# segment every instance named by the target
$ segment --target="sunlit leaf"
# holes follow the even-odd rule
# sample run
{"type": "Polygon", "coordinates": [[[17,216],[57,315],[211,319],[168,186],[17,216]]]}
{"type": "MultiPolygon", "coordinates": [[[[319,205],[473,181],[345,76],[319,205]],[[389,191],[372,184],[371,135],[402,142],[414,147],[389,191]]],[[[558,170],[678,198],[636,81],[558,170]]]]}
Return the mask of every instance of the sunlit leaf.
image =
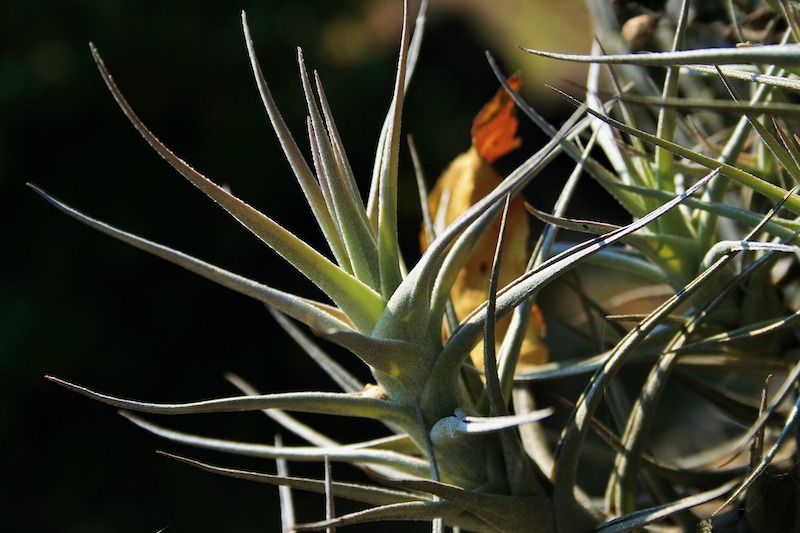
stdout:
{"type": "MultiPolygon", "coordinates": [[[[490,164],[519,146],[521,141],[516,135],[518,125],[515,103],[506,90],[500,89],[491,101],[487,103],[474,120],[471,132],[473,146],[453,160],[438,179],[429,196],[429,208],[437,233],[451,223],[469,208],[496,188],[503,180],[490,164]]],[[[495,220],[478,241],[469,258],[460,271],[450,292],[456,316],[460,321],[486,301],[493,256],[501,220],[495,220]]],[[[499,286],[505,286],[524,272],[529,258],[529,226],[523,196],[517,195],[512,198],[508,214],[508,229],[498,279],[499,286]]],[[[543,318],[537,307],[529,323],[518,361],[518,369],[523,370],[548,361],[548,349],[542,341],[545,332],[543,318]]],[[[481,343],[471,351],[472,362],[479,369],[483,368],[483,347],[481,343]]],[[[497,324],[497,348],[499,348],[510,321],[510,317],[497,324]]],[[[513,89],[518,90],[521,84],[519,77],[514,76],[508,80],[513,89]]],[[[428,247],[428,238],[424,231],[420,235],[422,250],[428,247]]]]}

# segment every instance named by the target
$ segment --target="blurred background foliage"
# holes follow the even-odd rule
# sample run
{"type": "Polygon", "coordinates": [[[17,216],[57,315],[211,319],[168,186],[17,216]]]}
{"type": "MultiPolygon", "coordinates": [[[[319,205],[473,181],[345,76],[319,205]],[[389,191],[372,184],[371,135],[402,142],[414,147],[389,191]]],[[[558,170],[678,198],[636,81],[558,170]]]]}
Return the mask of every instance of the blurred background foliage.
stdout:
{"type": "MultiPolygon", "coordinates": [[[[40,1],[6,0],[0,4],[0,217],[0,429],[2,437],[3,530],[8,531],[170,531],[277,531],[277,489],[201,473],[153,454],[163,443],[137,429],[108,409],[43,381],[47,372],[118,395],[156,401],[186,401],[236,393],[222,378],[225,371],[237,372],[262,390],[332,389],[320,371],[278,330],[262,306],[82,226],[54,210],[24,186],[28,180],[89,215],[295,293],[310,290],[304,280],[172,171],[135,133],[104,88],[86,46],[94,40],[119,85],[141,117],[164,142],[196,168],[312,242],[321,242],[268,124],[249,69],[240,28],[239,9],[246,9],[265,74],[291,128],[302,142],[305,111],[296,71],[295,46],[303,46],[310,67],[319,69],[357,176],[368,177],[381,121],[389,101],[402,12],[400,0],[353,1],[265,0],[234,5],[225,1],[82,0],[40,1]]],[[[559,62],[539,63],[517,49],[517,45],[570,52],[588,50],[590,35],[581,0],[557,2],[433,0],[420,63],[406,105],[405,131],[414,135],[430,182],[459,153],[468,147],[471,119],[498,86],[482,52],[492,50],[510,72],[521,70],[526,97],[553,120],[570,110],[542,86],[545,82],[578,92],[583,73],[559,62]]],[[[264,416],[209,416],[181,422],[207,434],[270,442],[275,429],[264,416]]],[[[418,207],[406,147],[400,217],[409,261],[417,253],[418,207]]],[[[554,173],[528,193],[537,206],[547,208],[565,176],[554,173]]],[[[574,212],[608,219],[590,183],[574,212]]],[[[510,168],[543,142],[536,131],[524,125],[525,146],[503,163],[510,168]]],[[[346,440],[354,439],[353,429],[322,418],[318,426],[346,440]]],[[[302,500],[301,517],[316,518],[323,512],[321,499],[302,500]]],[[[321,465],[300,466],[293,473],[320,476],[321,465]]],[[[335,466],[333,475],[346,478],[351,473],[335,466]]]]}

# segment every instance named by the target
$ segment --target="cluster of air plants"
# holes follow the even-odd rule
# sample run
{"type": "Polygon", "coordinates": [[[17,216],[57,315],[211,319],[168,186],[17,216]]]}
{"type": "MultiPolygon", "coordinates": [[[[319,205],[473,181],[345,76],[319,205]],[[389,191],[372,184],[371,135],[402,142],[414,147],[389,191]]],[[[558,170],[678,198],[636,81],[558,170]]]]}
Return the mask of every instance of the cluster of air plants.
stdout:
{"type": "MultiPolygon", "coordinates": [[[[800,172],[793,97],[800,84],[792,69],[800,65],[800,25],[794,3],[768,1],[777,44],[683,50],[691,23],[686,0],[674,13],[648,14],[654,42],[666,31],[672,36],[663,53],[626,54],[614,13],[608,2],[589,2],[603,49],[584,57],[528,52],[591,63],[585,100],[559,129],[549,124],[520,98],[489,58],[499,80],[524,113],[552,139],[448,225],[436,224],[423,185],[420,189],[429,245],[417,263],[406,268],[397,243],[398,160],[403,101],[420,47],[425,6],[421,7],[413,36],[406,16],[392,101],[380,137],[368,197],[362,200],[318,77],[310,77],[300,54],[300,75],[308,109],[309,161],[302,153],[276,107],[260,67],[243,17],[246,46],[262,101],[290,165],[330,249],[323,254],[187,165],[146,128],[117,88],[95,49],[91,48],[105,82],[133,126],[166,161],[316,285],[330,300],[318,301],[293,295],[96,221],[45,195],[52,203],[88,225],[267,304],[275,316],[344,390],[340,393],[303,392],[261,395],[237,379],[242,396],[182,404],[154,404],[116,398],[50,377],[66,387],[122,409],[133,423],[169,440],[226,452],[278,460],[279,475],[243,471],[177,458],[216,473],[364,502],[364,511],[326,518],[315,524],[296,525],[286,511],[284,528],[315,529],[382,520],[423,520],[473,531],[621,531],[656,523],[683,529],[745,527],[760,531],[800,528],[797,484],[793,442],[797,426],[798,339],[792,326],[798,317],[796,267],[800,172]],[[538,292],[565,274],[590,265],[643,280],[640,287],[669,286],[670,294],[647,314],[609,317],[590,289],[580,292],[589,325],[605,319],[612,333],[596,339],[597,351],[570,361],[553,352],[551,362],[516,368],[538,292]],[[505,286],[498,286],[510,201],[560,153],[575,159],[575,166],[550,214],[530,209],[548,224],[530,251],[526,271],[505,286]],[[183,414],[262,410],[311,445],[301,448],[227,441],[173,431],[132,413],[183,414]],[[680,427],[679,438],[695,443],[693,451],[668,456],[651,435],[670,414],[661,398],[676,383],[691,391],[691,401],[676,409],[724,416],[732,422],[729,435],[713,440],[680,427]],[[564,218],[564,211],[584,174],[596,180],[631,214],[632,222],[623,226],[564,218]],[[486,300],[465,317],[455,314],[453,288],[477,244],[501,222],[485,278],[486,300]],[[341,444],[305,425],[285,411],[379,420],[387,427],[386,439],[341,444]],[[544,379],[557,391],[559,379],[583,377],[584,392],[568,403],[570,414],[554,435],[542,421],[552,410],[535,410],[533,394],[544,379]],[[371,472],[375,485],[295,478],[286,471],[286,460],[346,461],[371,472]],[[318,349],[292,321],[303,323],[319,337],[349,350],[369,367],[375,383],[366,387],[318,349]],[[555,243],[557,227],[596,235],[575,246],[555,243]],[[589,461],[606,486],[605,493],[591,489],[579,467],[589,461]],[[473,365],[470,355],[482,340],[482,360],[473,365]],[[495,322],[510,315],[510,326],[496,329],[495,322]]],[[[740,14],[731,3],[730,27],[741,33],[740,14]]]]}

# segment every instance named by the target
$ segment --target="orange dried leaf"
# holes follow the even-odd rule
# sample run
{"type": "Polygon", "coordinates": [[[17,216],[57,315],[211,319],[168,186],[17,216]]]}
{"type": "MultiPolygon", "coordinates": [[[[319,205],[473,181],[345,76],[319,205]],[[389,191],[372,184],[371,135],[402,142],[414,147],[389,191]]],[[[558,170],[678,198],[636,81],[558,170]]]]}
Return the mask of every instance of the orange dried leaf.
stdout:
{"type": "MultiPolygon", "coordinates": [[[[518,124],[515,103],[505,89],[501,88],[490,102],[485,105],[473,121],[471,133],[473,145],[486,163],[491,164],[520,146],[522,140],[516,136],[518,124]]],[[[518,91],[521,86],[521,79],[515,74],[507,80],[513,91],[518,91]]]]}

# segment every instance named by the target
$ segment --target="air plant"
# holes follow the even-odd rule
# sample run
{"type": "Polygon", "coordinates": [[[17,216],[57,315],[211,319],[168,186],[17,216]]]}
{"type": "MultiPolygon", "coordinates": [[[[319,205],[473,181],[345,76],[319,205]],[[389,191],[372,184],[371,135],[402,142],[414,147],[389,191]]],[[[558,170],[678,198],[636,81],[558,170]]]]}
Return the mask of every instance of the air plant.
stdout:
{"type": "MultiPolygon", "coordinates": [[[[344,391],[260,394],[239,378],[231,378],[243,395],[181,404],[158,404],[114,397],[53,377],[48,378],[72,390],[121,409],[133,423],[168,440],[214,450],[277,460],[279,474],[243,471],[169,455],[211,472],[363,502],[364,510],[315,522],[295,525],[286,506],[284,529],[320,529],[384,520],[432,521],[435,531],[446,525],[473,531],[622,531],[656,523],[677,528],[747,526],[766,532],[777,522],[798,525],[796,484],[785,506],[764,513],[762,500],[770,495],[764,476],[797,474],[789,446],[797,427],[798,342],[791,328],[800,314],[790,296],[800,205],[793,184],[800,184],[800,152],[789,133],[798,109],[785,94],[800,87],[791,67],[798,66],[798,16],[793,4],[775,4],[789,29],[782,44],[681,51],[689,24],[688,2],[682,2],[670,52],[574,56],[527,50],[540,55],[591,63],[585,100],[559,129],[551,125],[523,101],[489,57],[498,79],[518,107],[552,139],[448,224],[434,224],[424,185],[420,188],[428,245],[418,262],[407,269],[398,245],[397,198],[402,104],[419,53],[426,6],[424,1],[413,33],[406,13],[393,95],[381,133],[366,201],[361,196],[318,75],[309,76],[302,53],[297,55],[308,112],[309,164],[279,113],[257,59],[244,13],[242,17],[246,46],[261,99],[290,166],[329,248],[324,254],[190,167],[149,131],[122,95],[93,45],[91,50],[104,80],[126,117],[161,157],[322,290],[328,302],[299,297],[95,220],[35,189],[58,208],[90,226],[266,304],[277,319],[344,391]],[[553,353],[552,361],[517,367],[539,290],[591,265],[669,287],[672,293],[647,314],[609,317],[590,289],[581,292],[590,324],[601,315],[619,336],[598,340],[601,350],[571,361],[553,353]],[[499,288],[510,202],[562,152],[576,164],[550,214],[530,207],[547,225],[529,255],[526,270],[499,288]],[[650,436],[666,406],[659,400],[673,383],[687,384],[698,398],[745,428],[722,442],[709,443],[689,456],[658,456],[650,436]],[[304,447],[236,442],[177,432],[133,413],[168,415],[261,410],[310,444],[304,447]],[[631,223],[621,226],[563,217],[583,174],[597,180],[631,214],[631,223]],[[454,284],[488,231],[496,231],[484,300],[466,317],[454,314],[454,284]],[[387,428],[385,439],[341,444],[288,415],[288,411],[378,420],[387,428]],[[583,394],[568,403],[571,414],[553,437],[546,419],[554,409],[537,409],[533,394],[540,382],[585,376],[583,394]],[[370,473],[373,485],[291,477],[285,463],[294,460],[350,463],[370,473]],[[368,366],[375,383],[365,386],[313,343],[295,322],[306,325],[317,337],[345,348],[368,366]],[[591,458],[606,478],[605,495],[588,490],[578,465],[591,458]],[[722,80],[723,92],[713,99],[691,99],[699,74],[722,80]],[[558,227],[595,235],[576,245],[555,242],[558,227]],[[660,93],[654,95],[645,65],[666,68],[660,93]],[[651,369],[638,383],[621,383],[622,368],[651,369]],[[747,79],[755,88],[745,104],[730,80],[747,79]],[[748,399],[725,389],[729,383],[763,396],[748,399]],[[704,134],[711,113],[721,135],[704,134]],[[600,453],[587,439],[592,432],[605,444],[600,453]],[[758,384],[771,375],[782,383],[769,389],[758,384]],[[474,366],[470,355],[480,342],[484,353],[474,366]],[[504,317],[512,317],[507,329],[494,327],[504,317]],[[733,114],[742,115],[730,128],[724,122],[733,114]],[[600,83],[609,72],[610,91],[600,83]],[[596,159],[599,148],[610,163],[596,159]]],[[[616,43],[605,21],[614,20],[606,2],[590,2],[603,45],[616,43]]]]}

